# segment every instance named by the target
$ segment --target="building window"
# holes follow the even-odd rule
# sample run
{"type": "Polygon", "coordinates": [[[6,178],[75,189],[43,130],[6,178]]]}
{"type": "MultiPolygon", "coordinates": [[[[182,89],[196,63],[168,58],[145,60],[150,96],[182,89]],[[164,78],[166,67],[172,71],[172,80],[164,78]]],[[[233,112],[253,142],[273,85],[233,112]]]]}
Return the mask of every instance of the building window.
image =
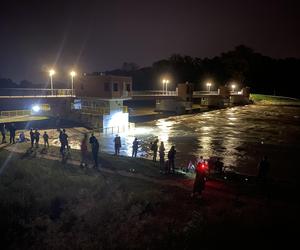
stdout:
{"type": "Polygon", "coordinates": [[[126,84],[126,91],[130,92],[131,91],[130,86],[130,84],[126,84]]]}
{"type": "Polygon", "coordinates": [[[104,85],[104,91],[110,91],[110,87],[109,89],[110,85],[108,82],[105,82],[104,85]]]}
{"type": "Polygon", "coordinates": [[[118,91],[118,83],[114,83],[113,86],[113,91],[116,91],[114,92],[118,91]]]}

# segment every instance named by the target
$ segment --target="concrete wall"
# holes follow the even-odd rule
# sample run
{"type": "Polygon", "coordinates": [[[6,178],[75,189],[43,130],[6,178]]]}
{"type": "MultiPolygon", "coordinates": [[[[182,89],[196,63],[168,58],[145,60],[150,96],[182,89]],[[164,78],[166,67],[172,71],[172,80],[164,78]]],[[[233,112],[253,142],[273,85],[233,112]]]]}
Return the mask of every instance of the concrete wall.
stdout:
{"type": "Polygon", "coordinates": [[[242,105],[249,104],[249,97],[242,95],[231,95],[230,98],[230,104],[235,105],[242,105]]]}
{"type": "Polygon", "coordinates": [[[77,79],[77,80],[74,84],[75,93],[77,97],[94,97],[110,99],[111,98],[124,98],[131,97],[132,87],[132,81],[131,77],[127,77],[104,75],[84,75],[77,79]]]}
{"type": "Polygon", "coordinates": [[[0,99],[0,111],[11,110],[31,110],[33,105],[48,104],[49,104],[50,108],[50,111],[44,112],[41,111],[38,115],[57,116],[66,117],[70,114],[71,110],[71,103],[73,99],[71,98],[63,98],[58,98],[24,98],[4,99],[0,99]]]}
{"type": "Polygon", "coordinates": [[[188,102],[192,101],[193,93],[193,84],[186,82],[188,83],[180,83],[177,85],[178,97],[182,99],[184,101],[188,101],[188,102]]]}
{"type": "Polygon", "coordinates": [[[162,99],[158,101],[157,101],[155,109],[155,111],[162,112],[172,112],[178,114],[182,114],[186,113],[186,105],[187,105],[185,101],[183,101],[176,99],[162,99]]]}
{"type": "Polygon", "coordinates": [[[203,105],[211,107],[223,107],[224,105],[224,97],[220,95],[210,95],[212,96],[202,97],[201,100],[201,105],[203,105]]]}

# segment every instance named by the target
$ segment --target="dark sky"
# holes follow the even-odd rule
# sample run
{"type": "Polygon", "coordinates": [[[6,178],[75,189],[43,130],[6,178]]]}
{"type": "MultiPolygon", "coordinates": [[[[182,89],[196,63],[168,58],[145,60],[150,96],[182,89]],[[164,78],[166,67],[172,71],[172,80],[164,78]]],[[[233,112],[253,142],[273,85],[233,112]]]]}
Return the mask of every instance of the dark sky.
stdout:
{"type": "Polygon", "coordinates": [[[48,81],[46,70],[53,66],[58,72],[57,79],[64,80],[69,70],[74,67],[81,72],[103,71],[121,67],[123,62],[134,62],[141,66],[150,66],[154,61],[168,57],[173,53],[177,53],[200,57],[212,57],[229,50],[240,44],[244,44],[263,54],[277,58],[292,57],[300,57],[300,13],[300,1],[284,0],[265,1],[259,0],[171,0],[149,1],[145,0],[69,1],[34,1],[30,0],[1,2],[0,17],[0,77],[10,78],[17,82],[24,79],[39,83],[48,81]]]}

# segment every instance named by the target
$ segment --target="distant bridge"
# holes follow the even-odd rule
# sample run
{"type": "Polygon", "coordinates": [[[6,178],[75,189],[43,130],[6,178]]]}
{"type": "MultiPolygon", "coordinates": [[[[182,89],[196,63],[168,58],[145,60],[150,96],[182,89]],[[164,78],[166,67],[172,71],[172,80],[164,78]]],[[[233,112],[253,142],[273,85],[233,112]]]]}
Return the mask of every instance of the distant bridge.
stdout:
{"type": "Polygon", "coordinates": [[[74,92],[72,89],[50,89],[30,88],[0,88],[0,98],[4,99],[15,98],[58,98],[75,97],[74,92]]]}
{"type": "MultiPolygon", "coordinates": [[[[7,98],[75,98],[76,96],[74,90],[70,89],[54,89],[28,88],[0,88],[0,98],[4,99],[7,98]]],[[[151,90],[147,90],[145,91],[132,91],[131,97],[134,99],[146,99],[167,98],[174,98],[178,97],[178,90],[173,91],[151,90]]],[[[218,91],[193,91],[193,98],[199,98],[213,96],[217,96],[219,95],[218,91]]],[[[230,96],[231,95],[242,95],[238,92],[231,92],[230,96]]]]}

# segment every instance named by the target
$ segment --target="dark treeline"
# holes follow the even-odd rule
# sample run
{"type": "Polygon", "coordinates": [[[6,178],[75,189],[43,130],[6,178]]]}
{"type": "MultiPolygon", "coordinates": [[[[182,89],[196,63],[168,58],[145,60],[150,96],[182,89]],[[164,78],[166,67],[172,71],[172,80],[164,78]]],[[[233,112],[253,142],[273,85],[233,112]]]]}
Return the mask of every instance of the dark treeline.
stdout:
{"type": "Polygon", "coordinates": [[[250,48],[243,45],[239,45],[234,50],[223,53],[219,56],[212,58],[204,58],[204,59],[176,54],[172,55],[170,58],[161,60],[153,63],[152,67],[140,68],[134,63],[124,63],[121,69],[105,72],[109,74],[132,76],[133,80],[133,90],[156,89],[162,89],[162,78],[169,78],[173,84],[169,84],[169,89],[175,89],[176,83],[190,82],[195,83],[195,90],[202,90],[206,89],[204,84],[208,81],[212,82],[215,90],[220,86],[234,82],[240,87],[250,86],[252,93],[260,93],[274,95],[290,96],[299,98],[300,94],[296,90],[300,82],[300,59],[293,58],[279,59],[274,59],[255,52],[250,48]]]}
{"type": "MultiPolygon", "coordinates": [[[[165,78],[171,79],[167,89],[174,90],[177,83],[193,82],[196,90],[202,90],[206,89],[205,84],[208,80],[213,83],[211,90],[216,90],[219,86],[235,82],[240,88],[246,86],[250,87],[252,93],[260,93],[264,94],[288,96],[300,98],[297,88],[300,82],[300,59],[293,58],[279,59],[274,59],[257,53],[250,48],[243,45],[239,45],[234,50],[223,53],[219,56],[212,58],[200,58],[175,54],[166,59],[160,60],[156,62],[150,67],[139,68],[135,63],[124,63],[120,69],[105,72],[109,74],[127,76],[133,77],[133,90],[139,90],[162,89],[162,79],[165,78]]],[[[0,78],[0,88],[14,88],[18,87],[25,88],[42,88],[47,87],[44,85],[37,85],[25,80],[21,81],[18,85],[10,79],[0,78]]],[[[55,82],[56,88],[65,88],[69,85],[55,82]]]]}

